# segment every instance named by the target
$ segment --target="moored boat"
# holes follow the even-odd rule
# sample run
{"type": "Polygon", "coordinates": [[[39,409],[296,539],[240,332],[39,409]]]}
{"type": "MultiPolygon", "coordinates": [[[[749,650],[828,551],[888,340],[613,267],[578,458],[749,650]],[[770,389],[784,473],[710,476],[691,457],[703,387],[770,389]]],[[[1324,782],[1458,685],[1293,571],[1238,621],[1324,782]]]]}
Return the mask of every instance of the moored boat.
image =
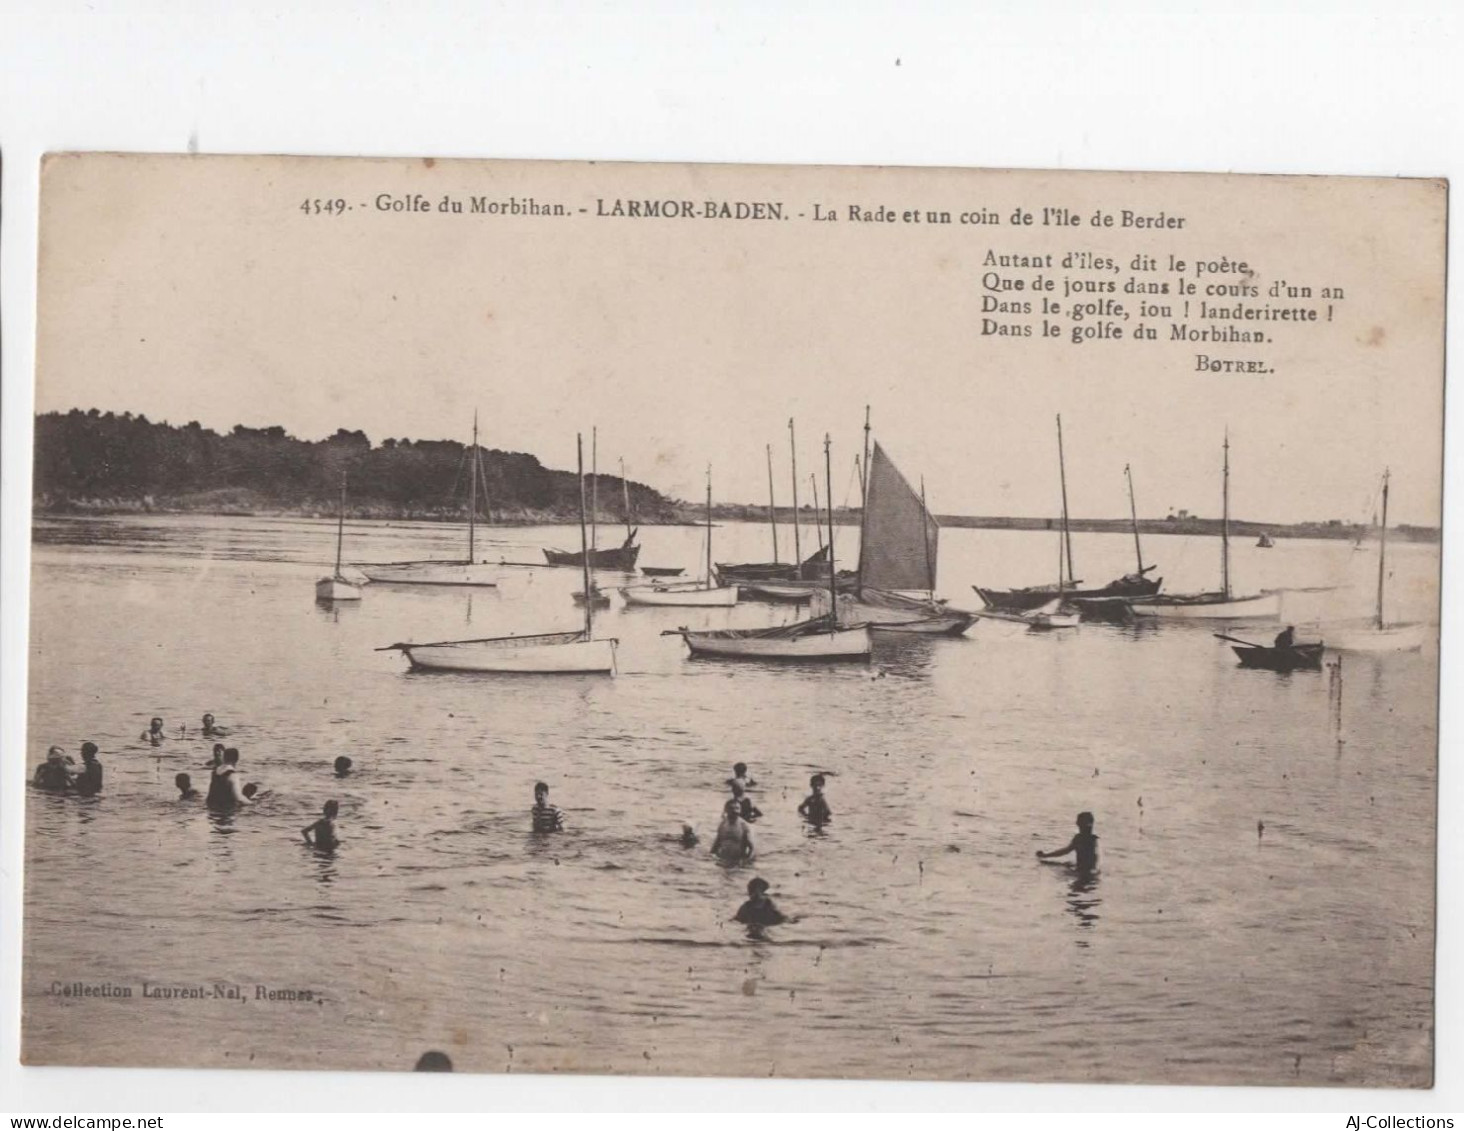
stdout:
{"type": "MultiPolygon", "coordinates": [[[[414,670],[501,674],[615,674],[616,640],[593,637],[594,601],[586,601],[584,626],[577,630],[424,643],[397,643],[376,650],[403,652],[414,670]]],[[[583,590],[593,594],[594,588],[587,560],[589,547],[586,526],[582,437],[577,437],[580,496],[583,590]]]]}
{"type": "MultiPolygon", "coordinates": [[[[1429,626],[1417,623],[1388,625],[1385,613],[1387,542],[1387,510],[1391,471],[1384,469],[1381,488],[1381,518],[1379,524],[1379,558],[1375,614],[1371,626],[1330,629],[1328,635],[1328,646],[1335,651],[1368,653],[1419,651],[1428,641],[1430,634],[1429,626]]],[[[1363,540],[1359,538],[1356,548],[1360,548],[1363,540]]]]}
{"type": "Polygon", "coordinates": [[[682,628],[666,633],[684,638],[692,656],[731,659],[819,661],[866,661],[873,652],[869,626],[840,627],[832,617],[823,617],[787,626],[759,629],[690,630],[682,628]]]}
{"type": "Polygon", "coordinates": [[[362,563],[356,567],[373,582],[402,585],[496,587],[501,572],[498,567],[475,560],[475,537],[478,506],[477,497],[480,483],[486,500],[487,482],[478,445],[478,421],[475,411],[472,443],[469,455],[469,488],[467,553],[465,559],[434,559],[401,561],[388,563],[362,563]]]}
{"type": "Polygon", "coordinates": [[[316,581],[315,586],[316,601],[327,602],[350,600],[360,600],[362,596],[361,586],[348,579],[342,572],[342,553],[346,496],[346,474],[342,472],[341,493],[338,517],[338,532],[335,564],[333,573],[316,581]]]}
{"type": "Polygon", "coordinates": [[[1280,613],[1281,593],[1273,591],[1237,597],[1232,591],[1230,578],[1229,445],[1227,429],[1223,446],[1224,455],[1222,477],[1221,590],[1190,594],[1163,594],[1141,600],[1130,600],[1129,605],[1135,616],[1167,619],[1204,620],[1276,619],[1280,613]]]}
{"type": "Polygon", "coordinates": [[[706,522],[706,577],[705,581],[670,584],[660,582],[647,585],[621,587],[620,592],[628,606],[714,607],[731,607],[737,603],[739,591],[735,585],[717,584],[713,570],[711,545],[713,532],[712,515],[711,478],[709,467],[707,477],[706,522]]]}

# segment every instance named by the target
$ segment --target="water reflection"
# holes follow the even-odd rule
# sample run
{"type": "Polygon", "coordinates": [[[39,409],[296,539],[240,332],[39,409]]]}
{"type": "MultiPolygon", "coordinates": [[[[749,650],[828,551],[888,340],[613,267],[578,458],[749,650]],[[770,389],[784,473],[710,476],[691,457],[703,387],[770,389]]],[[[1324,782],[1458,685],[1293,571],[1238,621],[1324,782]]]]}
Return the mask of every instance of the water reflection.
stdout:
{"type": "Polygon", "coordinates": [[[1090,942],[1081,933],[1091,931],[1101,919],[1097,911],[1102,901],[1097,895],[1098,876],[1096,872],[1074,871],[1069,886],[1066,901],[1067,909],[1075,918],[1080,934],[1075,941],[1078,947],[1087,948],[1090,942]]]}

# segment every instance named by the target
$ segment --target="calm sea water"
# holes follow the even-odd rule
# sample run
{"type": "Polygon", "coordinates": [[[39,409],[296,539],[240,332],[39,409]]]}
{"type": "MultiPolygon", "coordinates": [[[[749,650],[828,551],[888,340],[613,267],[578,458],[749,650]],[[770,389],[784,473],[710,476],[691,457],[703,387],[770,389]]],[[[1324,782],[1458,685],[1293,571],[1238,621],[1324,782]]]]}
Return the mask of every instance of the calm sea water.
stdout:
{"type": "MultiPolygon", "coordinates": [[[[1436,656],[1347,657],[1341,674],[1243,672],[1208,628],[1087,626],[1051,635],[980,621],[964,639],[879,639],[871,666],[789,667],[692,661],[667,626],[772,623],[795,614],[762,604],[716,610],[610,608],[596,628],[620,639],[618,678],[412,675],[386,644],[574,627],[575,571],[506,568],[497,591],[370,586],[359,604],[317,608],[311,586],[335,548],[331,522],[154,517],[39,522],[35,533],[29,698],[32,766],[50,743],[98,742],[108,778],[101,798],[28,796],[24,1056],[33,1063],[403,1069],[435,1047],[465,1070],[1424,1086],[1432,1077],[1436,656]],[[177,771],[206,786],[202,713],[214,712],[269,798],[233,818],[174,800],[177,771]],[[733,762],[745,760],[759,784],[758,858],[753,868],[723,868],[706,854],[733,762]],[[1032,855],[1067,843],[1080,809],[1095,812],[1102,873],[1088,884],[1032,855]],[[752,875],[766,876],[790,922],[756,941],[730,920],[752,875]],[[794,814],[812,771],[827,772],[834,824],[813,836],[794,814]],[[527,831],[533,781],[543,778],[568,817],[564,835],[536,838],[527,831]],[[299,832],[334,797],[343,847],[328,857],[304,847],[299,832]],[[245,998],[143,999],[142,984],[239,987],[245,998]],[[51,992],[72,983],[131,987],[132,998],[75,998],[51,992]],[[158,749],[137,740],[155,714],[172,736],[158,749]],[[259,987],[311,991],[311,1002],[261,999],[259,987]],[[682,820],[698,826],[701,849],[675,843],[682,820]],[[357,770],[337,781],[330,763],[343,753],[357,770]]],[[[1367,614],[1377,558],[1344,542],[1283,541],[1273,551],[1236,547],[1236,586],[1339,586],[1295,599],[1288,618],[1367,614]]],[[[941,590],[958,605],[976,605],[970,584],[1035,584],[1057,572],[1053,535],[949,529],[942,536],[941,590]]],[[[351,524],[346,555],[357,561],[461,554],[461,532],[441,525],[351,524]]],[[[1215,587],[1219,554],[1213,539],[1149,538],[1144,546],[1173,591],[1215,587]]],[[[1389,556],[1398,618],[1432,618],[1438,548],[1404,545],[1389,556]]],[[[1128,538],[1083,534],[1074,540],[1079,575],[1098,582],[1132,567],[1128,538]]],[[[696,566],[703,534],[688,528],[643,528],[642,563],[696,566]]],[[[532,562],[543,545],[575,546],[577,530],[490,530],[484,554],[532,562]]],[[[766,560],[767,529],[733,524],[716,531],[719,560],[766,560]]]]}

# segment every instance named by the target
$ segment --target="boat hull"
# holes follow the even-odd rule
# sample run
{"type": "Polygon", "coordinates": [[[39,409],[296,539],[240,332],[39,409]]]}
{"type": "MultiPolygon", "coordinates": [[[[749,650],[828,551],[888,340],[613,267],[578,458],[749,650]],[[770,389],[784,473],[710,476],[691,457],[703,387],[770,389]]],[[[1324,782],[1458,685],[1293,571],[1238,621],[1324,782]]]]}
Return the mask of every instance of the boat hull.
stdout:
{"type": "Polygon", "coordinates": [[[1303,670],[1320,671],[1322,665],[1323,643],[1293,645],[1288,648],[1281,648],[1258,646],[1237,646],[1232,648],[1243,668],[1285,672],[1303,670]]]}
{"type": "Polygon", "coordinates": [[[1146,601],[1130,600],[1129,607],[1137,617],[1184,620],[1220,620],[1275,619],[1280,615],[1280,593],[1269,593],[1237,598],[1216,593],[1191,596],[1170,596],[1146,601]]]}
{"type": "Polygon", "coordinates": [[[361,600],[362,596],[361,587],[337,577],[326,577],[318,580],[315,584],[316,600],[327,601],[361,600]]]}
{"type": "MultiPolygon", "coordinates": [[[[958,636],[965,632],[976,619],[975,615],[958,609],[950,609],[932,601],[904,598],[883,604],[859,600],[852,596],[841,594],[838,600],[840,624],[866,624],[874,632],[919,635],[958,636]]],[[[810,611],[813,616],[828,615],[830,602],[827,590],[813,592],[810,597],[810,611]]]]}
{"type": "Polygon", "coordinates": [[[528,637],[422,645],[400,645],[400,649],[407,657],[414,671],[434,671],[502,674],[614,674],[617,643],[613,640],[584,640],[577,634],[561,634],[556,637],[528,637]]]}
{"type": "Polygon", "coordinates": [[[769,638],[743,635],[732,632],[681,632],[693,657],[733,659],[794,661],[867,661],[872,651],[871,635],[867,626],[813,633],[787,638],[769,638]]]}
{"type": "MultiPolygon", "coordinates": [[[[588,551],[591,568],[622,572],[634,572],[640,548],[637,544],[616,548],[588,551]]],[[[582,567],[585,562],[586,554],[581,552],[571,552],[546,549],[543,551],[548,565],[582,567]]]]}
{"type": "MultiPolygon", "coordinates": [[[[1011,612],[1023,612],[1038,608],[1052,600],[1060,591],[1057,585],[1007,590],[986,589],[978,586],[972,586],[988,608],[1011,612]]],[[[1103,599],[1107,598],[1142,599],[1159,594],[1163,579],[1140,578],[1132,581],[1119,579],[1101,588],[1082,590],[1063,589],[1061,594],[1070,599],[1103,599]]]]}
{"type": "Polygon", "coordinates": [[[732,607],[738,602],[739,590],[734,586],[686,588],[646,586],[637,587],[633,586],[619,589],[627,606],[700,607],[732,607]]]}
{"type": "Polygon", "coordinates": [[[776,603],[795,604],[804,604],[812,599],[813,590],[798,585],[772,582],[739,583],[743,599],[776,603]]]}
{"type": "Polygon", "coordinates": [[[680,576],[684,571],[684,567],[664,567],[642,566],[641,573],[648,577],[673,577],[680,576]]]}
{"type": "Polygon", "coordinates": [[[1327,648],[1341,652],[1373,654],[1420,651],[1427,641],[1429,633],[1428,626],[1421,624],[1395,626],[1381,629],[1369,628],[1334,630],[1328,635],[1327,648]]]}
{"type": "Polygon", "coordinates": [[[1038,613],[1030,614],[1026,617],[1033,631],[1045,631],[1078,627],[1082,616],[1077,612],[1060,612],[1058,613],[1038,613]]]}
{"type": "Polygon", "coordinates": [[[361,564],[356,567],[373,582],[389,584],[415,585],[496,587],[500,571],[498,567],[485,563],[472,563],[464,561],[424,561],[416,562],[361,564]]]}

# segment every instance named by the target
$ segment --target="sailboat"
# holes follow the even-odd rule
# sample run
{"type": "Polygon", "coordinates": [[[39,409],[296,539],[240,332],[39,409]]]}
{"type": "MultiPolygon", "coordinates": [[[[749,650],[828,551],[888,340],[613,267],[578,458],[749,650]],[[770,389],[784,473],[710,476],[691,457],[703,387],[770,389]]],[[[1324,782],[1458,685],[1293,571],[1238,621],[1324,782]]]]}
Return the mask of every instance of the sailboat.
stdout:
{"type": "MultiPolygon", "coordinates": [[[[1071,575],[1071,536],[1065,536],[1069,573],[1066,598],[1080,602],[1080,607],[1096,615],[1100,608],[1095,602],[1147,597],[1159,592],[1163,578],[1151,579],[1147,577],[1158,565],[1143,566],[1131,474],[1126,464],[1133,529],[1138,561],[1136,570],[1097,588],[1079,589],[1081,582],[1071,575]]],[[[1007,590],[998,590],[972,586],[988,609],[1020,613],[1047,605],[1059,590],[1050,584],[1007,590]]],[[[1062,450],[1062,428],[1059,414],[1057,421],[1060,474],[1065,480],[1065,469],[1062,450]]]]}
{"type": "Polygon", "coordinates": [[[1256,543],[1256,548],[1267,549],[1275,547],[1275,542],[1273,537],[1267,532],[1262,532],[1259,537],[1256,543]]]}
{"type": "Polygon", "coordinates": [[[1062,516],[1059,539],[1057,596],[1040,607],[1021,614],[1035,631],[1077,627],[1082,618],[1077,606],[1068,604],[1067,592],[1074,587],[1068,505],[1065,478],[1065,466],[1062,454],[1060,415],[1058,425],[1062,516]]]}
{"type": "Polygon", "coordinates": [[[737,586],[719,585],[715,579],[712,560],[712,507],[711,476],[709,467],[707,477],[706,525],[706,577],[703,582],[671,583],[658,582],[649,585],[624,587],[619,590],[628,606],[731,607],[737,603],[739,592],[737,586]]]}
{"type": "MultiPolygon", "coordinates": [[[[581,566],[588,563],[590,568],[629,573],[634,572],[640,549],[635,543],[637,530],[629,526],[627,489],[627,536],[620,547],[599,548],[594,541],[577,552],[546,548],[542,551],[548,564],[554,566],[581,566]]],[[[592,584],[587,583],[587,591],[593,591],[592,584]]],[[[597,489],[597,476],[596,470],[593,481],[597,489]]],[[[597,494],[596,504],[591,513],[597,512],[597,494]]]]}
{"type": "Polygon", "coordinates": [[[317,601],[359,600],[362,596],[361,586],[347,579],[342,572],[342,554],[346,492],[346,476],[343,471],[342,475],[338,525],[337,549],[334,570],[331,575],[320,579],[315,583],[315,593],[317,601]]]}
{"type": "MultiPolygon", "coordinates": [[[[598,448],[597,427],[592,429],[592,450],[590,502],[590,529],[589,548],[587,560],[593,562],[596,556],[598,537],[598,448]]],[[[609,595],[601,591],[591,576],[586,589],[572,593],[572,600],[577,604],[593,604],[598,607],[608,607],[610,603],[609,595]]]]}
{"type": "Polygon", "coordinates": [[[1161,595],[1141,600],[1131,600],[1128,605],[1136,616],[1172,619],[1268,619],[1278,617],[1280,608],[1280,593],[1272,592],[1240,597],[1233,595],[1230,582],[1229,516],[1229,444],[1227,431],[1223,445],[1224,455],[1222,482],[1223,518],[1222,522],[1221,571],[1222,585],[1221,590],[1187,595],[1161,595]]]}
{"type": "Polygon", "coordinates": [[[1328,647],[1338,651],[1374,653],[1414,651],[1421,649],[1427,639],[1428,627],[1420,623],[1388,625],[1385,614],[1387,525],[1387,508],[1391,473],[1385,468],[1382,481],[1381,519],[1379,525],[1379,558],[1375,614],[1371,625],[1365,628],[1341,629],[1328,632],[1328,647]]]}
{"type": "MultiPolygon", "coordinates": [[[[662,633],[682,637],[693,657],[793,661],[867,661],[873,649],[869,625],[862,624],[845,627],[834,613],[785,625],[756,629],[691,630],[684,627],[662,633]]],[[[830,506],[827,544],[829,568],[827,579],[831,607],[835,599],[836,575],[834,568],[832,510],[830,506]]],[[[825,437],[826,480],[831,492],[830,440],[825,437]]]]}
{"type": "MultiPolygon", "coordinates": [[[[400,651],[406,656],[413,670],[514,674],[615,674],[616,640],[593,638],[593,605],[586,604],[584,626],[577,630],[418,644],[398,642],[377,651],[400,651]]],[[[580,521],[584,582],[587,591],[590,585],[586,523],[582,438],[577,436],[580,500],[580,521]]]]}
{"type": "MultiPolygon", "coordinates": [[[[874,442],[872,458],[865,461],[866,475],[862,513],[860,555],[854,592],[836,597],[840,619],[847,623],[865,622],[876,632],[955,636],[964,633],[975,620],[974,614],[949,608],[934,595],[937,570],[939,525],[926,506],[923,489],[916,493],[878,442],[874,442]]],[[[810,608],[816,614],[829,612],[830,591],[816,592],[810,608]]]]}
{"type": "Polygon", "coordinates": [[[436,559],[381,563],[363,563],[357,566],[371,581],[382,583],[451,586],[496,587],[499,569],[485,562],[475,561],[475,542],[478,488],[481,481],[486,499],[487,483],[478,442],[478,419],[475,411],[473,425],[473,436],[469,459],[469,491],[467,556],[462,560],[436,559]]]}

